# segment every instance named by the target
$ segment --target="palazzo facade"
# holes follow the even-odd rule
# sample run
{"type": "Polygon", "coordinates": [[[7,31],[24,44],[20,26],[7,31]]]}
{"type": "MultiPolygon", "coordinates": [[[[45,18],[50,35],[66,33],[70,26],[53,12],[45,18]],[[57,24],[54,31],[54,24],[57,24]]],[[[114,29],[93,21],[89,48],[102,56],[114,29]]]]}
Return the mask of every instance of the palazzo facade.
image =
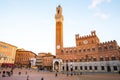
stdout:
{"type": "Polygon", "coordinates": [[[0,67],[12,67],[14,65],[16,52],[17,48],[16,46],[9,44],[5,42],[0,41],[0,67]]]}
{"type": "Polygon", "coordinates": [[[62,7],[59,5],[56,9],[55,19],[56,21],[56,59],[54,59],[53,64],[53,70],[66,71],[84,72],[116,72],[120,71],[120,46],[118,45],[116,40],[109,41],[105,42],[100,42],[100,41],[96,33],[96,31],[91,31],[91,33],[90,34],[85,36],[81,36],[78,34],[75,35],[76,45],[75,47],[63,47],[63,22],[64,18],[62,14],[62,7]],[[56,64],[57,62],[57,66],[56,64]]]}

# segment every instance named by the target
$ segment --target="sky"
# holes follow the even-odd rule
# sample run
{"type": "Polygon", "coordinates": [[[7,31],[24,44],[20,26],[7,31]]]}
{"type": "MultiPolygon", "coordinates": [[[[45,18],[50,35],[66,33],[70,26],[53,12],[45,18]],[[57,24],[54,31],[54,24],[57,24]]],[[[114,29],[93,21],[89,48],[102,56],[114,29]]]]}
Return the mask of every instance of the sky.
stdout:
{"type": "Polygon", "coordinates": [[[89,35],[91,31],[95,30],[98,37],[99,37],[101,43],[102,42],[107,42],[112,40],[116,40],[119,46],[120,44],[120,0],[0,0],[0,41],[2,41],[13,45],[18,47],[19,48],[23,48],[26,50],[31,51],[37,54],[41,52],[49,52],[55,55],[55,20],[56,6],[61,5],[63,12],[64,19],[63,26],[63,37],[64,47],[74,47],[75,45],[75,34],[79,34],[81,36],[89,35]]]}

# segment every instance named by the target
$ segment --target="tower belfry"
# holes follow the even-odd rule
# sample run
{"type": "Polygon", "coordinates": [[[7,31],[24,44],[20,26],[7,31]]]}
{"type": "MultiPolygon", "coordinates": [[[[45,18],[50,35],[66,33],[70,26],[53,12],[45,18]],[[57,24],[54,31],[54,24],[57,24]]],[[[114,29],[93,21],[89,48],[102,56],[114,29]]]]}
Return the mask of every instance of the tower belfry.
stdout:
{"type": "Polygon", "coordinates": [[[59,54],[60,49],[63,48],[63,18],[62,11],[62,7],[59,5],[60,6],[56,7],[56,12],[55,16],[56,24],[56,54],[59,54]]]}

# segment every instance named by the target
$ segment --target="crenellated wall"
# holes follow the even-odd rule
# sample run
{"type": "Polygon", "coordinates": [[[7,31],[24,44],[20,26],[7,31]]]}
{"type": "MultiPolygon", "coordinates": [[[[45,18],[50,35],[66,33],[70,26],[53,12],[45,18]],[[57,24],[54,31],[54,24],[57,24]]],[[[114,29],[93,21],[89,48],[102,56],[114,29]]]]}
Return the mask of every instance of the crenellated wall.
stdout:
{"type": "Polygon", "coordinates": [[[76,36],[76,47],[79,47],[83,45],[88,45],[95,44],[99,43],[99,38],[97,36],[95,31],[91,31],[91,34],[90,35],[80,36],[78,35],[80,34],[76,34],[75,38],[76,36]]]}

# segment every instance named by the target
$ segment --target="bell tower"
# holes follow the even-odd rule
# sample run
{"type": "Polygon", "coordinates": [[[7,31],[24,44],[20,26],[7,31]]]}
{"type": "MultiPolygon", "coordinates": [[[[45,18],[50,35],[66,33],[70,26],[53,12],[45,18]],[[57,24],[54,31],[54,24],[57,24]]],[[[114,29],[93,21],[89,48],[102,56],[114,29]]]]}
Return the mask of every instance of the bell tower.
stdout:
{"type": "Polygon", "coordinates": [[[63,48],[63,18],[62,11],[62,7],[59,5],[56,9],[55,19],[56,21],[56,55],[59,54],[61,48],[63,48]]]}

